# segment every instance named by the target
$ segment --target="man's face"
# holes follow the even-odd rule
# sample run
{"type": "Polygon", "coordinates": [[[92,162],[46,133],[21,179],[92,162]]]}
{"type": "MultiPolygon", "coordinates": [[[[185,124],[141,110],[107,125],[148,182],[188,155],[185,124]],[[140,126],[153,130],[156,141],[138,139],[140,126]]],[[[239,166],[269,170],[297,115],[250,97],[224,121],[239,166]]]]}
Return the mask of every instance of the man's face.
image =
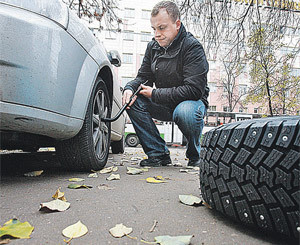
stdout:
{"type": "Polygon", "coordinates": [[[154,17],[150,18],[151,25],[152,29],[153,27],[155,40],[158,42],[161,47],[167,47],[175,38],[180,28],[181,23],[179,19],[174,23],[169,15],[166,11],[165,9],[160,9],[159,13],[154,17]]]}

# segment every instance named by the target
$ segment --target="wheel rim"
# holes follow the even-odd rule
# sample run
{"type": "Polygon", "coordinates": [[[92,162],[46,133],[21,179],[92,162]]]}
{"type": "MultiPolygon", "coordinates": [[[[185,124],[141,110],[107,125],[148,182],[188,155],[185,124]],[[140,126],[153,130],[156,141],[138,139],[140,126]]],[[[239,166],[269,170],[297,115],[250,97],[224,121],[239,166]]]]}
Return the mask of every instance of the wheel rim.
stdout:
{"type": "Polygon", "coordinates": [[[94,99],[93,106],[93,124],[92,128],[93,136],[93,142],[95,154],[97,158],[101,159],[105,156],[108,151],[109,129],[109,123],[104,123],[106,122],[101,121],[101,118],[106,118],[108,115],[108,107],[107,100],[105,94],[103,90],[99,90],[96,95],[94,99]]]}
{"type": "Polygon", "coordinates": [[[128,141],[130,146],[134,146],[137,145],[138,142],[136,137],[134,136],[130,136],[129,140],[128,141]]]}

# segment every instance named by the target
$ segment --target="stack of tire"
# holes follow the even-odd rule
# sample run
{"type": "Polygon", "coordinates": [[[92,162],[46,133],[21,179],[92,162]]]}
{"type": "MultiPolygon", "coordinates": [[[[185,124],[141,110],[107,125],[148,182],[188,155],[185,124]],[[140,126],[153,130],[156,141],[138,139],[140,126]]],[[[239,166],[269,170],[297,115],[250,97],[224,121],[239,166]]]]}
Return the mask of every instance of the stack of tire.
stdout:
{"type": "Polygon", "coordinates": [[[206,133],[201,144],[200,185],[203,198],[212,208],[245,224],[281,234],[295,238],[299,238],[300,202],[299,174],[300,150],[300,117],[276,117],[230,123],[216,128],[206,133]]]}

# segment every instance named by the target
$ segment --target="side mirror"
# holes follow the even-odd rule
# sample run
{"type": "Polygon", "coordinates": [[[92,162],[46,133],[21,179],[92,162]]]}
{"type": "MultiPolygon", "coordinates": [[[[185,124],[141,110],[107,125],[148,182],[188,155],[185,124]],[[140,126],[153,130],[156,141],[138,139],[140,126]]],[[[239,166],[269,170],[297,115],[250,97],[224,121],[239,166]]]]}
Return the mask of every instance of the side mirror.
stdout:
{"type": "Polygon", "coordinates": [[[108,57],[111,63],[112,64],[116,66],[116,67],[120,67],[121,65],[121,59],[119,54],[118,51],[114,50],[112,50],[108,52],[108,57]]]}

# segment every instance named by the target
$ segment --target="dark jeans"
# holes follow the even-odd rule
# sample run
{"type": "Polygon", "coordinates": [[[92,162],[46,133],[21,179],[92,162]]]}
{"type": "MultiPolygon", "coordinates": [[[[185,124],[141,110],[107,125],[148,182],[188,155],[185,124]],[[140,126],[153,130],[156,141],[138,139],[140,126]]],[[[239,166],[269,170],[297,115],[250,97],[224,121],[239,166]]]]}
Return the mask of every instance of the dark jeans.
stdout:
{"type": "Polygon", "coordinates": [[[163,105],[157,104],[151,100],[141,95],[138,95],[137,99],[127,112],[130,118],[144,151],[149,156],[147,157],[161,155],[169,152],[165,142],[160,136],[160,134],[152,118],[163,121],[174,121],[188,141],[186,155],[187,158],[194,160],[199,159],[200,153],[200,140],[202,131],[204,124],[204,117],[206,113],[206,108],[204,104],[201,100],[195,101],[190,100],[182,102],[173,110],[163,105]]]}

